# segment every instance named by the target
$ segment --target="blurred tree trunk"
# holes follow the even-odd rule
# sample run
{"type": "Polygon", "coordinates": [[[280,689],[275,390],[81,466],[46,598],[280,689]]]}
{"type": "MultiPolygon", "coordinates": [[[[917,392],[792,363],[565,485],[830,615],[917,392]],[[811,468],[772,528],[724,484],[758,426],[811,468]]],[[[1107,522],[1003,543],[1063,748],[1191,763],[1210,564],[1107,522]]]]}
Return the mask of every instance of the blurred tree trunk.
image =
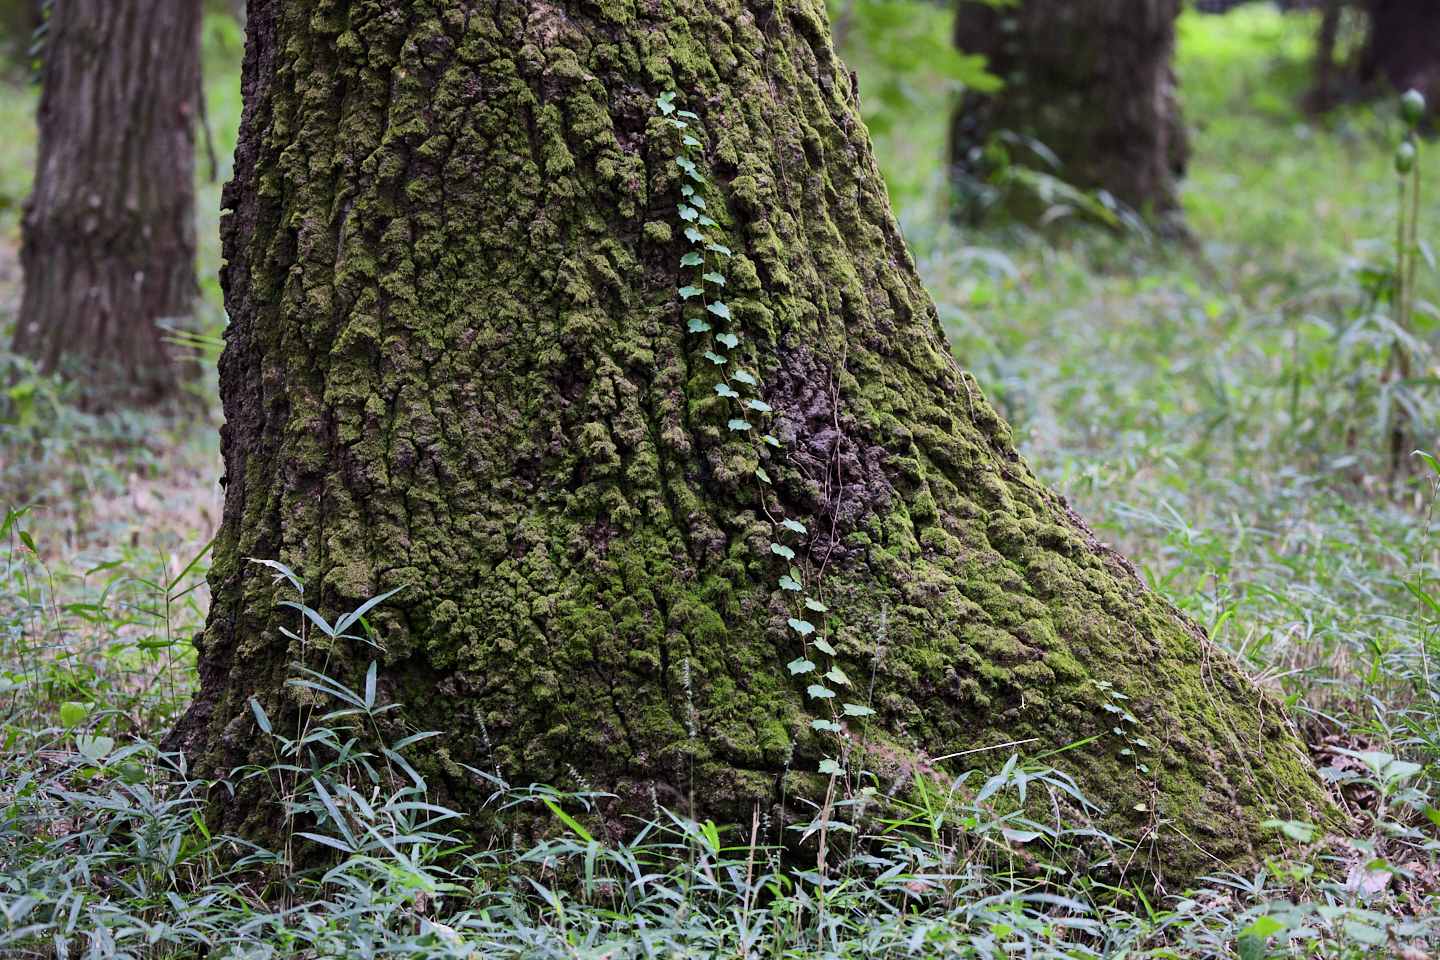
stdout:
{"type": "Polygon", "coordinates": [[[1185,137],[1174,92],[1173,56],[1179,0],[1022,0],[1015,6],[998,7],[978,0],[958,0],[954,42],[963,52],[987,56],[990,71],[1005,81],[1005,87],[991,96],[968,92],[952,119],[952,164],[959,183],[983,185],[997,173],[992,138],[1004,131],[1038,141],[1060,160],[1060,169],[1052,170],[1028,156],[1024,162],[1082,189],[1102,189],[1152,219],[1177,207],[1175,180],[1185,166],[1185,137]]]}
{"type": "Polygon", "coordinates": [[[1440,3],[1435,0],[1371,0],[1367,5],[1370,21],[1368,40],[1360,61],[1360,81],[1367,83],[1382,83],[1398,94],[1413,88],[1426,95],[1430,112],[1434,113],[1440,93],[1440,3]]]}
{"type": "MultiPolygon", "coordinates": [[[[438,730],[409,750],[435,799],[482,818],[490,788],[464,765],[522,784],[595,785],[611,828],[660,804],[747,825],[757,804],[772,813],[772,843],[827,792],[821,759],[845,757],[895,790],[969,766],[947,756],[1035,740],[1041,750],[1102,738],[1056,758],[1102,806],[1101,825],[1132,837],[1153,828],[1152,810],[1205,844],[1169,841],[1146,868],[1180,885],[1217,864],[1250,864],[1274,844],[1255,826],[1278,809],[1303,820],[1333,815],[1279,702],[1257,688],[1035,477],[975,381],[955,360],[886,200],[848,72],[831,50],[824,0],[682,0],[654,4],[437,1],[334,4],[273,0],[251,3],[235,178],[225,190],[223,285],[231,324],[220,369],[228,495],[210,577],[214,600],[199,647],[201,688],[170,740],[205,778],[274,759],[250,701],[286,731],[332,701],[289,683],[304,664],[359,690],[374,659],[387,738],[438,730]],[[689,109],[715,238],[735,253],[682,269],[682,200],[681,133],[660,118],[654,100],[668,89],[689,109]],[[300,635],[292,590],[249,557],[283,563],[303,577],[306,603],[331,616],[403,587],[367,614],[377,645],[300,635]],[[1111,731],[1110,684],[1147,740],[1143,771],[1111,731]],[[761,442],[717,387],[720,349],[755,425],[779,438],[781,451],[761,442]],[[719,313],[676,295],[705,268],[726,274],[719,313]],[[876,713],[828,731],[820,683],[876,713]],[[848,674],[793,673],[807,654],[848,674]],[[827,634],[834,654],[805,639],[806,615],[827,634]],[[801,581],[829,613],[797,611],[801,581]]],[[[225,828],[273,843],[281,825],[262,777],[210,792],[225,828]]]]}
{"type": "Polygon", "coordinates": [[[1315,69],[1315,85],[1307,108],[1321,112],[1332,109],[1337,102],[1338,64],[1334,61],[1344,0],[1321,0],[1321,21],[1317,38],[1315,69]]]}
{"type": "Polygon", "coordinates": [[[62,370],[85,378],[91,402],[156,402],[175,393],[182,370],[157,321],[188,317],[196,290],[194,215],[194,122],[200,86],[200,35],[202,0],[54,0],[45,41],[38,115],[39,149],[34,186],[24,211],[21,257],[25,286],[15,334],[15,350],[38,360],[44,370],[62,370]]]}

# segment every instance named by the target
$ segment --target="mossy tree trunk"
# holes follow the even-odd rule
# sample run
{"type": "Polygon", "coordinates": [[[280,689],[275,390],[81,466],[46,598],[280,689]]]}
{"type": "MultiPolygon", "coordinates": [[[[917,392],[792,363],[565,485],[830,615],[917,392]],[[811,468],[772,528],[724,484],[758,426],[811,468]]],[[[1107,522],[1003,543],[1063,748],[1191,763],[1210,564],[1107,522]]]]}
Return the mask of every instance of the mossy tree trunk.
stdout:
{"type": "Polygon", "coordinates": [[[992,139],[1003,132],[1037,140],[1061,162],[1058,171],[1019,144],[1007,147],[1012,157],[1084,190],[1102,189],[1153,220],[1178,207],[1174,183],[1185,165],[1185,136],[1174,91],[1175,77],[1172,66],[1179,0],[1023,0],[1011,7],[977,0],[958,0],[954,38],[961,52],[986,56],[989,70],[1006,83],[992,96],[969,91],[956,109],[951,122],[951,163],[962,202],[973,216],[978,215],[976,189],[990,182],[997,169],[992,139]]]}
{"type": "MultiPolygon", "coordinates": [[[[869,724],[846,720],[850,760],[891,784],[964,770],[973,760],[930,759],[1030,739],[1036,752],[1101,737],[1058,758],[1100,803],[1111,830],[1161,832],[1159,867],[1171,878],[1249,860],[1261,852],[1260,819],[1326,817],[1325,799],[1278,702],[1258,690],[1035,477],[975,380],[956,363],[889,208],[845,67],[834,57],[820,0],[658,0],[654,3],[256,0],[250,5],[242,132],[224,226],[229,343],[221,363],[228,497],[210,579],[214,605],[200,644],[202,689],[173,737],[205,776],[270,758],[246,702],[255,697],[273,717],[303,709],[293,662],[326,669],[357,688],[370,659],[381,660],[381,696],[404,704],[404,731],[442,730],[418,764],[451,805],[477,812],[488,790],[460,765],[574,789],[583,779],[616,794],[607,824],[660,804],[747,824],[757,803],[781,822],[804,815],[796,796],[823,797],[820,759],[841,756],[840,737],[811,726],[828,715],[786,665],[805,655],[829,663],[789,625],[798,595],[779,586],[792,567],[829,615],[810,614],[852,682],[839,699],[874,704],[869,724]],[[734,407],[716,392],[715,335],[687,333],[688,318],[716,317],[676,294],[696,273],[682,268],[680,135],[654,106],[667,89],[696,114],[715,240],[733,250],[723,294],[740,340],[728,359],[760,382],[731,384],[775,409],[755,422],[782,442],[778,451],[728,427],[734,407]],[[305,577],[308,602],[331,614],[404,586],[369,616],[383,648],[302,646],[281,632],[299,626],[288,592],[248,558],[282,561],[305,577]],[[1150,773],[1125,756],[1095,680],[1126,694],[1150,773]]],[[[230,827],[272,836],[275,822],[252,780],[236,798],[216,790],[230,827]]]]}
{"type": "Polygon", "coordinates": [[[24,289],[14,337],[15,351],[35,358],[45,371],[65,370],[83,376],[94,400],[153,402],[174,395],[184,370],[159,321],[177,322],[190,315],[196,290],[194,210],[194,124],[200,85],[200,39],[202,0],[54,0],[44,41],[38,114],[39,148],[34,186],[24,209],[21,255],[24,289]]]}

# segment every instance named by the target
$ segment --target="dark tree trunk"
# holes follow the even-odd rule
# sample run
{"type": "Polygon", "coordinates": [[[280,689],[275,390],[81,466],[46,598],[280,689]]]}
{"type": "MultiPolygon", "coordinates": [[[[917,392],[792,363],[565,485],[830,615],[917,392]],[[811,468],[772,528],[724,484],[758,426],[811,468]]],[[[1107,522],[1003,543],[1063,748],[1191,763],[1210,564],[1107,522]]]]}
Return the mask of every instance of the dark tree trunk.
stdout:
{"type": "Polygon", "coordinates": [[[1344,0],[1320,0],[1321,20],[1317,37],[1315,69],[1315,87],[1310,96],[1309,108],[1318,111],[1332,110],[1336,103],[1339,65],[1334,61],[1344,0]]]}
{"type": "Polygon", "coordinates": [[[1414,88],[1425,94],[1433,116],[1440,90],[1440,4],[1432,0],[1372,0],[1367,6],[1370,19],[1370,33],[1360,64],[1360,81],[1367,83],[1383,83],[1397,93],[1414,88]]]}
{"type": "Polygon", "coordinates": [[[200,87],[200,35],[202,0],[55,0],[45,40],[38,119],[40,135],[35,182],[24,212],[21,257],[25,286],[15,334],[15,350],[36,358],[45,370],[67,370],[85,378],[99,396],[149,403],[173,394],[182,371],[158,321],[188,317],[196,289],[194,215],[194,119],[200,87]]]}
{"type": "MultiPolygon", "coordinates": [[[[1175,880],[1266,853],[1258,822],[1274,815],[1325,820],[1332,812],[1284,713],[1037,480],[973,378],[957,365],[887,204],[847,72],[831,50],[822,0],[656,0],[652,3],[255,0],[250,6],[242,130],[223,228],[229,343],[220,364],[228,495],[210,579],[214,601],[200,646],[201,691],[172,738],[204,777],[273,758],[248,704],[254,697],[284,730],[328,701],[292,684],[298,661],[361,689],[368,661],[380,661],[380,700],[404,704],[386,735],[442,730],[412,754],[437,796],[480,817],[489,789],[460,764],[530,782],[614,790],[610,827],[660,804],[745,824],[758,803],[781,823],[806,815],[796,797],[823,798],[822,755],[878,773],[885,789],[968,767],[948,755],[1035,738],[1034,751],[1101,738],[1057,757],[1105,808],[1101,823],[1132,836],[1156,829],[1154,868],[1175,880]],[[731,322],[676,295],[699,271],[682,267],[680,133],[659,118],[654,99],[668,89],[693,111],[715,236],[735,257],[712,254],[731,322]],[[368,614],[382,648],[299,638],[292,592],[249,558],[283,562],[304,577],[307,601],[330,616],[396,587],[406,589],[368,614]],[[1128,695],[1148,772],[1121,755],[1106,697],[1093,679],[1128,695]],[[810,683],[877,711],[868,723],[841,717],[848,742],[811,724],[828,716],[810,683]],[[831,657],[788,623],[807,615],[826,637],[851,685],[786,668],[807,654],[825,670],[831,657]],[[718,393],[714,351],[755,375],[730,387],[775,409],[745,413],[718,393]],[[799,611],[790,571],[830,613],[799,611]],[[687,333],[687,320],[707,317],[715,331],[687,333]]],[[[212,794],[228,827],[273,840],[278,820],[258,778],[212,794]]]]}
{"type": "Polygon", "coordinates": [[[958,189],[972,214],[980,212],[972,205],[997,172],[994,154],[986,150],[1001,131],[1038,140],[1060,160],[1060,170],[1052,170],[1032,154],[1013,157],[1082,189],[1102,189],[1151,218],[1176,208],[1175,178],[1183,172],[1185,153],[1184,131],[1174,93],[1173,57],[1179,0],[1020,0],[1018,6],[997,7],[977,0],[958,0],[954,42],[963,52],[987,56],[990,71],[1006,82],[994,96],[968,92],[952,119],[951,156],[958,189]]]}

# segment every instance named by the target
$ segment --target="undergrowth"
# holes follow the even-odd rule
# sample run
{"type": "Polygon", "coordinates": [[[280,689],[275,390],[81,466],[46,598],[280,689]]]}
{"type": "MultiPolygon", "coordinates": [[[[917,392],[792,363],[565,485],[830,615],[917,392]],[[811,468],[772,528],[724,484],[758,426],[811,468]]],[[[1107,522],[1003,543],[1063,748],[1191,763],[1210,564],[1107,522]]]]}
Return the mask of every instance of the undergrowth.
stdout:
{"type": "MultiPolygon", "coordinates": [[[[839,802],[818,810],[791,847],[819,849],[812,866],[767,843],[758,810],[747,834],[662,809],[616,842],[589,792],[561,793],[541,785],[515,786],[476,768],[499,827],[487,838],[456,833],[461,814],[442,805],[405,757],[406,747],[436,734],[426,731],[383,743],[377,717],[402,705],[383,701],[373,664],[361,691],[304,668],[290,682],[310,690],[312,707],[294,731],[279,731],[253,700],[253,733],[272,742],[272,764],[200,776],[154,743],[174,716],[160,708],[191,682],[194,661],[176,651],[177,600],[201,571],[198,561],[172,581],[111,578],[90,603],[61,604],[20,513],[5,517],[0,627],[8,663],[0,678],[6,746],[0,768],[0,949],[9,955],[277,957],[410,955],[431,957],[968,956],[1263,955],[1271,946],[1310,956],[1360,956],[1378,947],[1418,952],[1434,935],[1435,842],[1416,825],[1435,819],[1426,765],[1381,752],[1339,748],[1326,772],[1366,813],[1356,837],[1320,837],[1305,823],[1272,823],[1292,840],[1290,854],[1249,877],[1219,872],[1183,894],[1094,881],[1085,850],[1102,849],[1112,866],[1143,863],[1145,846],[1064,820],[1061,809],[1090,809],[1073,780],[1037,760],[1013,756],[997,774],[919,778],[913,791],[870,807],[839,802]],[[254,777],[268,783],[285,821],[286,842],[275,851],[210,831],[203,810],[221,794],[254,777]],[[518,844],[506,814],[521,806],[550,822],[549,836],[518,844]],[[833,839],[828,849],[814,839],[828,821],[833,839]]],[[[293,600],[294,627],[364,640],[366,612],[385,596],[333,622],[293,600]]],[[[301,598],[304,589],[291,572],[271,563],[301,598]]]]}

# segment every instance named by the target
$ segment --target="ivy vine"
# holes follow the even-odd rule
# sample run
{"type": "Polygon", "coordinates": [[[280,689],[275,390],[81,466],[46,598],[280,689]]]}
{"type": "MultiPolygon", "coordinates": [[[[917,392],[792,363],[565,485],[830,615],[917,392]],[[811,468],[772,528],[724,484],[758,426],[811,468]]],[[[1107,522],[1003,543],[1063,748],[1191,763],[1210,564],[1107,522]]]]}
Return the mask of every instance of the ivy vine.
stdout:
{"type": "MultiPolygon", "coordinates": [[[[755,446],[758,462],[763,445],[781,453],[785,447],[775,436],[750,421],[774,420],[780,413],[758,397],[763,384],[757,375],[738,366],[743,350],[743,329],[723,298],[727,280],[721,269],[721,260],[731,258],[732,250],[717,241],[718,222],[709,216],[705,192],[710,185],[699,165],[704,161],[700,118],[691,111],[676,109],[674,91],[666,91],[655,101],[662,117],[681,133],[680,155],[673,159],[685,174],[678,210],[683,235],[692,248],[680,258],[680,271],[694,270],[692,277],[677,288],[688,333],[706,338],[704,356],[716,373],[715,393],[729,402],[733,416],[728,421],[728,430],[746,437],[755,446]]],[[[787,664],[791,676],[811,679],[806,692],[810,699],[819,701],[828,717],[811,721],[813,730],[834,734],[843,752],[847,736],[840,722],[845,717],[864,718],[875,713],[870,706],[841,701],[834,687],[854,687],[839,664],[837,652],[827,638],[827,605],[809,593],[820,593],[818,576],[808,591],[801,570],[794,563],[797,554],[782,531],[804,537],[809,531],[798,519],[776,519],[765,502],[765,489],[773,481],[761,465],[754,470],[762,505],[773,524],[770,552],[790,564],[788,572],[779,576],[778,585],[789,599],[791,610],[788,626],[799,642],[800,656],[787,664]]],[[[834,776],[842,772],[839,760],[825,758],[818,772],[834,776]]]]}

